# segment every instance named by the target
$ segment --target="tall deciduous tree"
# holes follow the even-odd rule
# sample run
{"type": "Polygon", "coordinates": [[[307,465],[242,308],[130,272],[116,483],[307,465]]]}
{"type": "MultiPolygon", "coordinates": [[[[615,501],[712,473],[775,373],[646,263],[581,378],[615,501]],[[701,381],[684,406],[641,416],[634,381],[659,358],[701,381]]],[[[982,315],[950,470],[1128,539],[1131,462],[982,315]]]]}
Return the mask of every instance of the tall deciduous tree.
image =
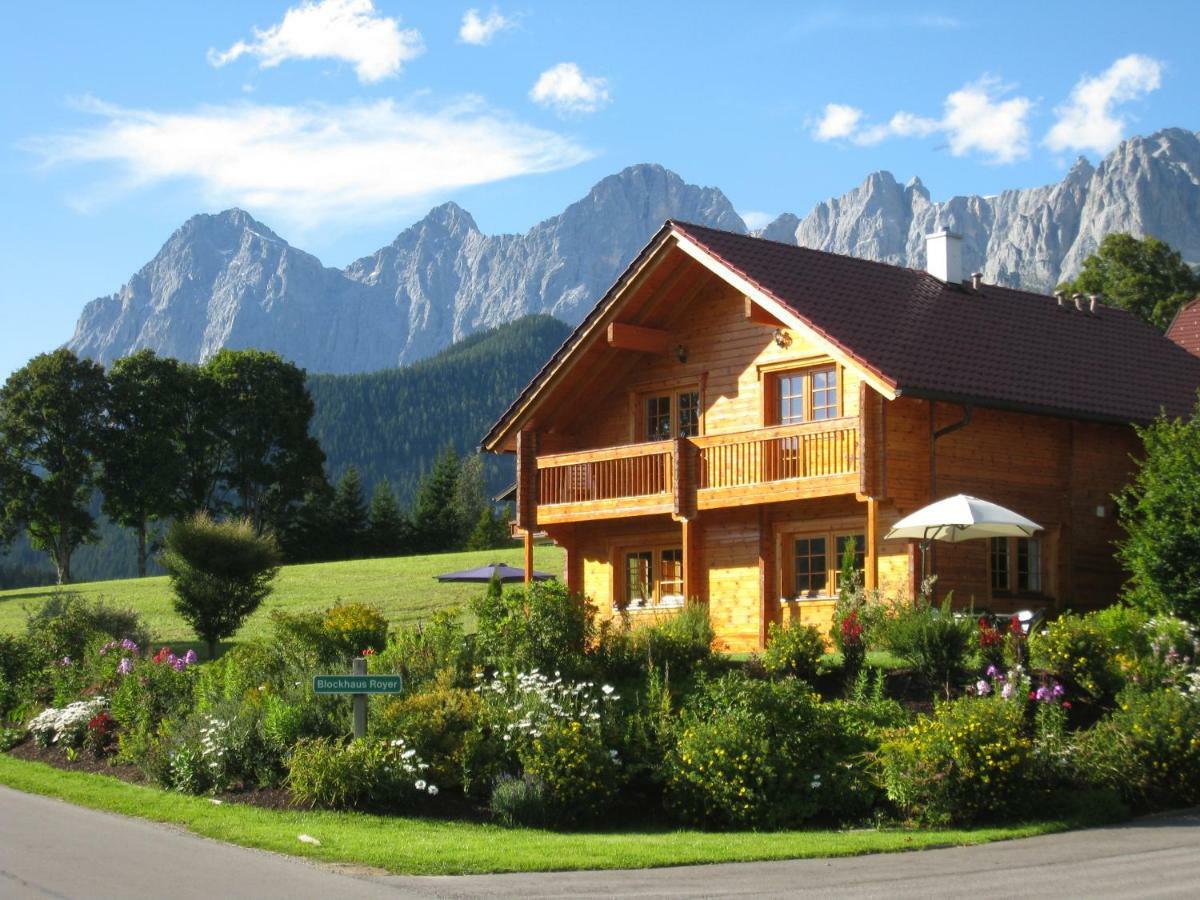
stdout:
{"type": "Polygon", "coordinates": [[[183,474],[176,491],[175,506],[184,515],[215,510],[220,506],[221,481],[225,458],[222,435],[222,418],[216,385],[202,368],[190,364],[180,364],[179,373],[181,382],[180,411],[176,437],[182,460],[183,474]]]}
{"type": "Polygon", "coordinates": [[[237,512],[251,519],[257,528],[282,525],[284,513],[310,489],[315,481],[323,479],[324,453],[308,432],[314,406],[306,388],[304,371],[280,358],[277,354],[253,350],[222,350],[204,366],[204,372],[215,384],[221,412],[221,435],[225,452],[223,480],[233,494],[237,512]]]}
{"type": "Polygon", "coordinates": [[[412,515],[414,534],[414,543],[418,551],[430,553],[450,551],[459,548],[461,540],[461,529],[455,506],[457,486],[461,464],[458,456],[452,447],[447,447],[438,459],[431,470],[421,482],[414,501],[412,515]]]}
{"type": "Polygon", "coordinates": [[[54,562],[58,584],[71,581],[71,557],[79,545],[94,539],[96,525],[88,505],[97,482],[109,386],[103,368],[88,360],[81,360],[68,350],[62,349],[36,357],[12,375],[0,391],[0,453],[4,456],[11,492],[3,495],[4,519],[24,525],[34,546],[47,552],[54,562]]]}
{"type": "Polygon", "coordinates": [[[1184,303],[1200,294],[1200,278],[1167,243],[1152,237],[1137,239],[1127,233],[1107,234],[1096,252],[1085,259],[1080,273],[1074,281],[1065,282],[1060,288],[1073,292],[1102,294],[1106,302],[1127,310],[1160,329],[1166,329],[1177,311],[1184,303]]]}
{"type": "Polygon", "coordinates": [[[1196,517],[1200,502],[1200,405],[1192,417],[1183,421],[1162,419],[1138,431],[1146,451],[1132,482],[1117,498],[1120,521],[1128,535],[1118,548],[1118,557],[1132,575],[1125,595],[1136,605],[1153,613],[1167,613],[1200,623],[1200,518],[1196,517]]]}
{"type": "Polygon", "coordinates": [[[148,529],[152,523],[163,520],[178,511],[177,491],[184,482],[185,458],[180,448],[179,431],[185,413],[187,378],[176,359],[158,357],[149,349],[115,361],[109,374],[110,398],[100,483],[105,513],[115,522],[134,531],[137,539],[137,563],[139,576],[145,576],[148,552],[148,529]]]}
{"type": "Polygon", "coordinates": [[[485,486],[483,463],[481,454],[475,453],[462,459],[455,486],[454,507],[454,514],[458,524],[459,536],[456,549],[465,547],[482,515],[491,505],[485,486]]]}

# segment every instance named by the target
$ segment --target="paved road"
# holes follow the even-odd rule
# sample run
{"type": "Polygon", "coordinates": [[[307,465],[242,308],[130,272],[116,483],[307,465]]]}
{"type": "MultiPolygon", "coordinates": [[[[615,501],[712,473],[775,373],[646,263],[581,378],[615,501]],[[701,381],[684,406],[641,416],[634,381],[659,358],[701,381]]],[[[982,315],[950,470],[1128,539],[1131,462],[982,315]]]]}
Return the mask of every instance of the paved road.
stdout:
{"type": "Polygon", "coordinates": [[[54,800],[0,788],[0,898],[116,898],[168,896],[175,900],[245,897],[262,898],[493,897],[660,897],[797,896],[885,898],[1099,898],[1200,897],[1200,811],[1106,828],[981,846],[831,860],[804,860],[630,871],[456,877],[408,877],[335,870],[278,855],[234,847],[152,823],[79,808],[54,800]]]}

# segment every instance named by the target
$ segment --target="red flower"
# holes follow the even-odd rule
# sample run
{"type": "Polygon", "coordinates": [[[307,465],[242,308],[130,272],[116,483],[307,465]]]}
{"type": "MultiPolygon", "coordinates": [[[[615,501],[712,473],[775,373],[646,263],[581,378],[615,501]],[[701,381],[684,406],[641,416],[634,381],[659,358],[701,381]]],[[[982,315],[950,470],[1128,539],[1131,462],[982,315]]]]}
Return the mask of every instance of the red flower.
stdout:
{"type": "Polygon", "coordinates": [[[365,657],[375,655],[376,651],[371,648],[367,648],[362,651],[362,656],[365,657]]]}
{"type": "Polygon", "coordinates": [[[1070,709],[1072,705],[1071,705],[1070,701],[1063,701],[1062,706],[1063,709],[1070,709]]]}
{"type": "Polygon", "coordinates": [[[153,656],[153,663],[160,664],[167,661],[168,657],[173,655],[171,648],[168,646],[164,646],[153,656]]]}
{"type": "Polygon", "coordinates": [[[1023,638],[1025,635],[1018,616],[1015,614],[1011,616],[1009,627],[1009,631],[1012,635],[1023,638]]]}
{"type": "Polygon", "coordinates": [[[1030,700],[1036,700],[1037,696],[1036,691],[1031,690],[1028,695],[1030,700]]]}

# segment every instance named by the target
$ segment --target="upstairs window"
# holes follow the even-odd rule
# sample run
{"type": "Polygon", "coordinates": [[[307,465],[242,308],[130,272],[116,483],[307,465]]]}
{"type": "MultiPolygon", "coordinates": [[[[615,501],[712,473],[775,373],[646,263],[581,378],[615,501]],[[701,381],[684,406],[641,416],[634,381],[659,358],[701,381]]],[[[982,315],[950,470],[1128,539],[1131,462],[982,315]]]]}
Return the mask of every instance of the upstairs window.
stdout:
{"type": "Polygon", "coordinates": [[[690,437],[698,435],[700,430],[700,395],[697,389],[687,389],[678,391],[647,395],[643,401],[644,415],[642,426],[642,436],[645,441],[669,440],[678,437],[690,437]]]}
{"type": "Polygon", "coordinates": [[[812,421],[820,421],[839,417],[841,413],[837,366],[828,365],[774,374],[768,382],[768,411],[771,425],[789,425],[812,421]]]}

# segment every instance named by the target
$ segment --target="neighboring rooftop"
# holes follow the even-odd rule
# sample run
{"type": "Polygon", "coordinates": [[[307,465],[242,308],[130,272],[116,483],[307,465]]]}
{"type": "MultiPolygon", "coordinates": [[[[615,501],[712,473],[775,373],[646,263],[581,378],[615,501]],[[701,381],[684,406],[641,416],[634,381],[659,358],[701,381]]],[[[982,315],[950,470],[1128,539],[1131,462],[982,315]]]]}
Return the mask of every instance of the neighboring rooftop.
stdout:
{"type": "Polygon", "coordinates": [[[1190,301],[1181,308],[1176,315],[1166,333],[1170,339],[1193,355],[1200,357],[1200,296],[1190,301]]]}

